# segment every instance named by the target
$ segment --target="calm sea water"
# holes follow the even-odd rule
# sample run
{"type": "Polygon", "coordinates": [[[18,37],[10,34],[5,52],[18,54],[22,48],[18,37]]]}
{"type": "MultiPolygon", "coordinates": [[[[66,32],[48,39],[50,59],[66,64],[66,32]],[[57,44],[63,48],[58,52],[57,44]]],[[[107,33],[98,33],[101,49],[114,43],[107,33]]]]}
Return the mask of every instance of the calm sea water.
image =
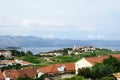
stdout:
{"type": "Polygon", "coordinates": [[[42,52],[46,52],[56,50],[58,50],[66,47],[22,47],[21,51],[22,50],[25,51],[25,52],[29,50],[30,51],[34,53],[35,54],[41,53],[42,52]]]}
{"type": "MultiPolygon", "coordinates": [[[[58,50],[63,48],[67,48],[65,47],[22,47],[21,51],[22,50],[25,51],[25,52],[29,50],[35,54],[37,54],[41,52],[45,52],[54,50],[58,50]]],[[[120,47],[116,46],[118,47],[114,47],[102,46],[98,46],[96,47],[102,48],[111,49],[112,50],[116,50],[120,51],[120,47]]]]}

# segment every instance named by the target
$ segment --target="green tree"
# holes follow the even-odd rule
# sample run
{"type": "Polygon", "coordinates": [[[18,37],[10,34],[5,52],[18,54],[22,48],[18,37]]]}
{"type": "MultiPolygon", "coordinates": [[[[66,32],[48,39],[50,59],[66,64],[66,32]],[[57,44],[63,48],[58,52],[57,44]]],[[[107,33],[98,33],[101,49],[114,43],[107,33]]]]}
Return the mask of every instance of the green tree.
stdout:
{"type": "Polygon", "coordinates": [[[32,55],[34,54],[30,51],[27,51],[26,54],[27,56],[32,55]]]}
{"type": "Polygon", "coordinates": [[[100,80],[115,80],[115,78],[111,77],[104,77],[100,80]]]}
{"type": "Polygon", "coordinates": [[[23,51],[21,51],[13,49],[14,50],[10,50],[12,54],[12,56],[25,56],[25,52],[23,51]]]}
{"type": "Polygon", "coordinates": [[[110,66],[111,66],[113,71],[115,72],[119,72],[120,70],[119,66],[120,68],[120,60],[116,59],[115,57],[109,56],[109,58],[105,59],[104,58],[103,64],[110,66]]]}
{"type": "Polygon", "coordinates": [[[0,55],[0,60],[5,60],[5,57],[2,55],[0,55]]]}
{"type": "Polygon", "coordinates": [[[98,63],[94,65],[91,70],[91,78],[94,80],[98,78],[99,79],[100,79],[105,76],[107,76],[113,73],[113,69],[112,71],[111,66],[106,65],[99,63],[98,63]]]}
{"type": "Polygon", "coordinates": [[[21,56],[25,56],[25,52],[23,51],[20,52],[21,56]]]}
{"type": "Polygon", "coordinates": [[[83,80],[85,79],[81,76],[74,76],[70,78],[60,79],[63,80],[83,80]]]}
{"type": "Polygon", "coordinates": [[[33,78],[25,77],[21,77],[16,80],[35,80],[33,78]]]}
{"type": "Polygon", "coordinates": [[[112,71],[111,66],[106,65],[99,63],[95,64],[92,68],[84,68],[79,70],[80,74],[78,75],[81,75],[85,77],[86,78],[91,78],[92,80],[101,79],[101,78],[109,75],[113,73],[113,69],[112,71]]]}
{"type": "Polygon", "coordinates": [[[79,69],[79,75],[84,76],[86,78],[90,78],[91,76],[91,68],[86,67],[86,68],[79,69]]]}

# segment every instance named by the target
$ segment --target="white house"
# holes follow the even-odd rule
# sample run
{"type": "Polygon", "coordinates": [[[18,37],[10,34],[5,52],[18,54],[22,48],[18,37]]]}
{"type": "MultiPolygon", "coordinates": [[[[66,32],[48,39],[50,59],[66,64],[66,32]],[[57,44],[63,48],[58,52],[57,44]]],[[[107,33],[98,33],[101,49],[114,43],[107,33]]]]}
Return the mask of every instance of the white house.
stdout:
{"type": "MultiPolygon", "coordinates": [[[[78,69],[87,67],[91,67],[96,63],[102,63],[104,59],[108,58],[110,55],[106,55],[102,56],[94,57],[83,58],[76,62],[75,63],[75,71],[77,75],[78,73],[78,69]]],[[[111,56],[116,57],[114,58],[120,59],[120,54],[111,54],[111,56]]]]}
{"type": "Polygon", "coordinates": [[[12,57],[12,53],[9,51],[0,51],[0,55],[2,55],[7,58],[8,58],[12,57]]]}
{"type": "Polygon", "coordinates": [[[84,58],[82,58],[82,59],[76,62],[75,63],[75,73],[78,74],[78,69],[81,68],[87,67],[91,67],[94,66],[90,63],[84,58]]]}

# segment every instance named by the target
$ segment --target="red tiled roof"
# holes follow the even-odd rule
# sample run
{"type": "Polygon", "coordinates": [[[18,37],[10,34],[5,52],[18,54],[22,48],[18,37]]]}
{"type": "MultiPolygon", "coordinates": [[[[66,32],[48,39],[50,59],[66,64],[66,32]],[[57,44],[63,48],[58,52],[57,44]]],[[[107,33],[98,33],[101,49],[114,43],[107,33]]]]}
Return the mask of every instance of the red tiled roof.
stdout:
{"type": "Polygon", "coordinates": [[[7,64],[12,63],[16,63],[16,61],[14,60],[0,60],[0,64],[7,64]]]}
{"type": "Polygon", "coordinates": [[[18,70],[18,72],[20,75],[18,76],[23,77],[21,76],[31,77],[32,78],[33,76],[34,78],[37,73],[37,69],[33,68],[23,68],[25,69],[18,70]]]}
{"type": "Polygon", "coordinates": [[[0,54],[4,55],[5,54],[11,54],[11,52],[9,51],[0,51],[0,54]]]}
{"type": "MultiPolygon", "coordinates": [[[[102,63],[102,61],[110,56],[110,55],[104,55],[105,56],[92,57],[85,58],[86,60],[92,64],[98,63],[102,63]]],[[[111,57],[112,56],[118,59],[120,59],[120,54],[111,54],[111,57]]]]}
{"type": "Polygon", "coordinates": [[[37,69],[33,68],[24,68],[26,69],[14,70],[16,69],[12,70],[5,70],[5,74],[7,78],[8,77],[12,79],[16,79],[20,77],[23,77],[24,76],[33,78],[37,73],[37,69]]]}
{"type": "Polygon", "coordinates": [[[22,60],[21,65],[28,65],[32,63],[25,61],[23,61],[22,60]]]}
{"type": "Polygon", "coordinates": [[[0,80],[4,80],[4,77],[2,71],[0,69],[0,80]]]}
{"type": "Polygon", "coordinates": [[[5,70],[4,73],[5,71],[5,76],[10,78],[11,79],[15,79],[19,78],[19,72],[18,74],[17,70],[13,69],[15,70],[5,70]]]}
{"type": "Polygon", "coordinates": [[[63,64],[55,64],[51,65],[41,68],[39,68],[39,71],[45,73],[59,73],[58,69],[56,68],[63,66],[65,66],[65,68],[64,72],[70,72],[75,71],[75,63],[65,63],[63,64]]]}

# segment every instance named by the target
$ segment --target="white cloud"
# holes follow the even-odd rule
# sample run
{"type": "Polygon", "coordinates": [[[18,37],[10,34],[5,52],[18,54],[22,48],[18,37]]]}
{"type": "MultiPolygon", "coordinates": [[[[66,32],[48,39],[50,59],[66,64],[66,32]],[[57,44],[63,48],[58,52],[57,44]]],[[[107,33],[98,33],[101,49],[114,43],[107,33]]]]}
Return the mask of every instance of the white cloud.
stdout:
{"type": "Polygon", "coordinates": [[[36,23],[38,23],[45,26],[48,25],[64,25],[62,23],[55,21],[39,21],[36,23]]]}
{"type": "Polygon", "coordinates": [[[28,20],[23,20],[21,23],[22,26],[31,26],[29,25],[33,22],[32,21],[28,20]]]}
{"type": "Polygon", "coordinates": [[[50,39],[52,39],[56,37],[52,34],[45,34],[40,37],[50,39]]]}
{"type": "Polygon", "coordinates": [[[104,39],[104,36],[102,35],[94,35],[88,34],[87,37],[89,39],[104,39]]]}
{"type": "Polygon", "coordinates": [[[24,26],[30,26],[32,24],[39,24],[44,26],[55,25],[53,26],[57,25],[55,26],[60,25],[67,25],[56,21],[52,21],[51,19],[51,21],[47,20],[33,20],[25,19],[21,21],[21,25],[24,26]]]}
{"type": "Polygon", "coordinates": [[[18,25],[19,24],[15,18],[2,17],[0,17],[0,25],[9,25],[7,26],[12,25],[18,25]]]}
{"type": "Polygon", "coordinates": [[[80,31],[95,31],[96,29],[96,27],[92,26],[86,26],[82,25],[84,26],[79,26],[78,29],[80,31]]]}

